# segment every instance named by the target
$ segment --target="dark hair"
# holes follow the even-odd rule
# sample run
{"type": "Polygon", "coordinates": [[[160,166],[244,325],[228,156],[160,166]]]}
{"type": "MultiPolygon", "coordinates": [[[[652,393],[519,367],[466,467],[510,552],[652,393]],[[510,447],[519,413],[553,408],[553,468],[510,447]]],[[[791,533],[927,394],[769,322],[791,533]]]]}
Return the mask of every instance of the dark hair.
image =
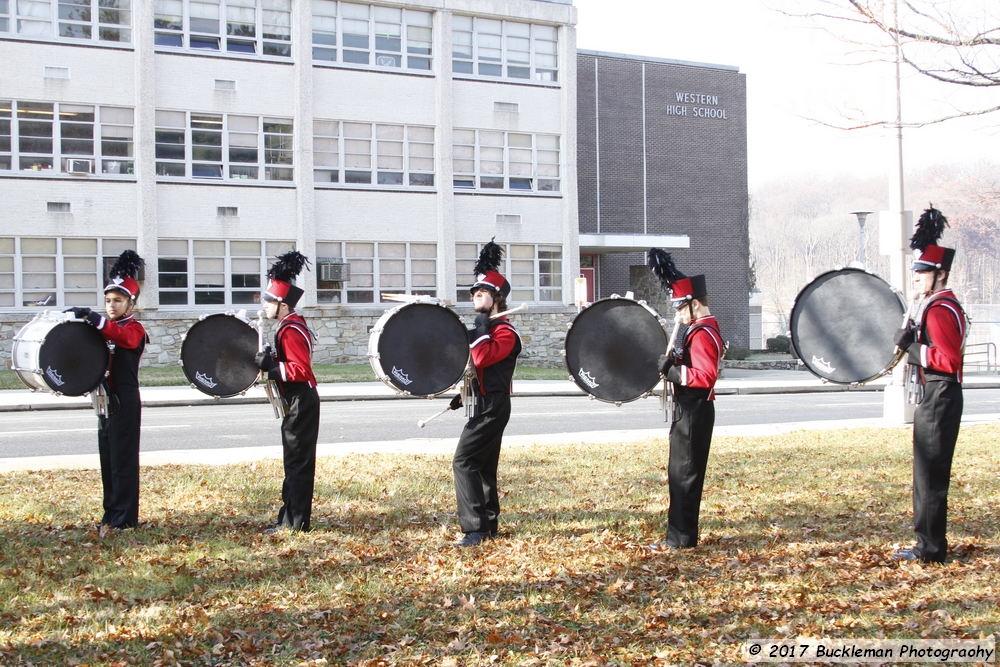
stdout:
{"type": "Polygon", "coordinates": [[[705,307],[709,307],[708,295],[707,297],[707,294],[706,296],[698,297],[697,296],[695,300],[699,301],[700,304],[705,307]]]}
{"type": "Polygon", "coordinates": [[[492,295],[497,309],[497,313],[501,313],[508,310],[506,296],[499,292],[491,290],[492,295]]]}

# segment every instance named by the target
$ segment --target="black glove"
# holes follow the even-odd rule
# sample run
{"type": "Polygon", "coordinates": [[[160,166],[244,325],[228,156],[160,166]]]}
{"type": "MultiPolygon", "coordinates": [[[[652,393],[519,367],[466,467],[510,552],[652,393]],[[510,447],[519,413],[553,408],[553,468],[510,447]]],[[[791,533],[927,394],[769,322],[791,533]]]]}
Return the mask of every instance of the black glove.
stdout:
{"type": "Polygon", "coordinates": [[[463,405],[461,394],[460,393],[455,395],[449,404],[449,409],[456,410],[460,409],[463,405]]]}
{"type": "Polygon", "coordinates": [[[676,357],[672,354],[664,355],[660,355],[657,366],[659,373],[665,376],[668,372],[676,363],[676,357]]]}
{"type": "Polygon", "coordinates": [[[668,371],[665,376],[667,381],[680,385],[682,383],[682,379],[681,366],[673,365],[668,371]]]}
{"type": "Polygon", "coordinates": [[[268,372],[277,367],[277,363],[271,355],[269,350],[266,349],[255,354],[255,363],[263,372],[268,372]]]}
{"type": "Polygon", "coordinates": [[[906,352],[915,341],[915,330],[908,328],[902,328],[897,330],[894,337],[894,342],[897,347],[906,352]]]}
{"type": "Polygon", "coordinates": [[[469,342],[471,343],[488,334],[489,328],[490,317],[488,313],[480,313],[476,318],[474,328],[469,330],[469,342]]]}
{"type": "Polygon", "coordinates": [[[89,309],[85,309],[88,311],[85,316],[88,322],[97,328],[101,324],[102,316],[98,313],[94,312],[89,309]]]}
{"type": "Polygon", "coordinates": [[[74,307],[67,309],[63,312],[68,313],[72,312],[75,318],[79,319],[84,319],[92,312],[90,308],[84,307],[74,307]]]}

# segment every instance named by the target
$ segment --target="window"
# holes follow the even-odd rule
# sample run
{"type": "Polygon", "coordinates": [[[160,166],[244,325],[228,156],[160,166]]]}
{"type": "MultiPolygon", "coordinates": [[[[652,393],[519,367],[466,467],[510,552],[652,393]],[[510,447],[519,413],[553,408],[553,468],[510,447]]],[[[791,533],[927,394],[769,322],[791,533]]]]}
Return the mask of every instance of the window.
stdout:
{"type": "Polygon", "coordinates": [[[259,55],[286,58],[291,57],[291,0],[154,0],[154,41],[156,46],[201,51],[211,51],[236,55],[259,55]],[[187,31],[184,20],[187,15],[187,31]]]}
{"type": "Polygon", "coordinates": [[[554,135],[535,135],[522,133],[480,130],[454,129],[453,134],[453,158],[454,188],[489,191],[558,193],[560,189],[559,171],[560,167],[559,137],[554,135]]]}
{"type": "MultiPolygon", "coordinates": [[[[512,288],[507,302],[562,302],[562,253],[561,246],[518,244],[501,244],[504,248],[504,262],[500,271],[506,277],[512,288]]],[[[457,284],[456,299],[460,302],[471,302],[469,290],[474,283],[473,271],[482,245],[472,244],[456,244],[456,280],[457,284]]]]}
{"type": "Polygon", "coordinates": [[[516,80],[554,83],[558,81],[558,29],[554,27],[466,16],[453,16],[452,46],[453,72],[459,74],[516,80]]]}
{"type": "Polygon", "coordinates": [[[350,264],[350,279],[346,281],[326,281],[317,270],[317,293],[319,303],[345,304],[361,304],[390,303],[375,295],[395,293],[436,296],[437,272],[437,244],[412,243],[316,242],[317,264],[328,262],[336,264],[345,263],[350,264]]]}
{"type": "Polygon", "coordinates": [[[315,120],[314,125],[314,182],[318,184],[343,183],[353,185],[408,186],[429,187],[434,186],[434,127],[315,120]]]}
{"type": "Polygon", "coordinates": [[[161,306],[188,306],[259,305],[268,263],[272,257],[294,249],[294,243],[253,240],[179,240],[161,239],[158,244],[158,275],[161,306]]]}
{"type": "Polygon", "coordinates": [[[136,249],[136,241],[129,239],[72,238],[8,238],[0,238],[0,308],[62,308],[76,306],[99,307],[103,300],[102,295],[105,277],[103,270],[105,258],[116,258],[124,249],[136,249]]]}
{"type": "Polygon", "coordinates": [[[427,12],[328,0],[313,0],[313,62],[338,62],[381,69],[404,69],[429,71],[431,67],[432,45],[432,14],[427,12]]]}
{"type": "Polygon", "coordinates": [[[157,110],[155,136],[156,175],[163,177],[191,177],[197,179],[267,181],[292,181],[294,177],[292,120],[231,114],[206,114],[191,112],[157,110]]]}
{"type": "Polygon", "coordinates": [[[73,43],[131,43],[132,0],[0,0],[0,33],[15,34],[19,37],[46,39],[56,39],[73,43]]]}
{"type": "Polygon", "coordinates": [[[71,174],[132,175],[134,170],[133,149],[133,110],[129,108],[0,100],[0,171],[15,171],[71,174]]]}

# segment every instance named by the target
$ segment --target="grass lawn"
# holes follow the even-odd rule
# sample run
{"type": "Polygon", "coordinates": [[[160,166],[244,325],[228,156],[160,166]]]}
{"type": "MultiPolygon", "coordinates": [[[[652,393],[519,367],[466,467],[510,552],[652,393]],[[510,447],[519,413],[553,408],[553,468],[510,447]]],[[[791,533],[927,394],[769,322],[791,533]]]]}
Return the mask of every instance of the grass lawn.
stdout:
{"type": "Polygon", "coordinates": [[[97,470],[4,473],[0,505],[0,664],[9,665],[591,665],[739,664],[741,643],[750,637],[979,638],[1000,628],[1000,466],[996,454],[1000,425],[963,428],[952,475],[949,522],[952,555],[945,565],[900,564],[889,559],[894,544],[911,545],[911,436],[905,428],[806,432],[763,438],[718,438],[713,444],[702,510],[702,543],[694,550],[655,556],[642,547],[663,534],[667,502],[667,443],[505,448],[500,464],[501,538],[466,552],[446,548],[457,530],[449,456],[355,455],[319,460],[312,533],[267,535],[260,531],[275,515],[281,477],[279,461],[221,467],[168,466],[142,469],[142,527],[100,540],[93,529],[101,503],[97,470]]]}
{"type": "MultiPolygon", "coordinates": [[[[319,383],[351,382],[371,382],[377,379],[369,364],[318,364],[313,367],[319,383]]],[[[145,367],[140,370],[140,382],[142,386],[181,386],[189,384],[179,364],[166,367],[145,367]]],[[[562,380],[567,379],[567,372],[564,368],[554,369],[519,366],[515,373],[515,379],[530,380],[540,379],[545,380],[553,379],[562,380]]],[[[0,370],[0,389],[23,389],[26,388],[13,371],[0,370]]]]}

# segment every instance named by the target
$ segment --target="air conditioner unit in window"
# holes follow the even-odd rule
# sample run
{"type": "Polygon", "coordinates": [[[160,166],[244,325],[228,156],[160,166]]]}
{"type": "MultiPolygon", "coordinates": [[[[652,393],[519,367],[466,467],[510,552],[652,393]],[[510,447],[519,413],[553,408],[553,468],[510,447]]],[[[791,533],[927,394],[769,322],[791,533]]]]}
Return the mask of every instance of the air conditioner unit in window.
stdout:
{"type": "Polygon", "coordinates": [[[88,175],[92,173],[92,167],[93,161],[89,159],[69,159],[67,162],[67,171],[71,174],[79,174],[88,175]]]}
{"type": "Polygon", "coordinates": [[[319,280],[325,282],[345,282],[350,280],[350,264],[345,262],[327,261],[317,261],[319,280]]]}

